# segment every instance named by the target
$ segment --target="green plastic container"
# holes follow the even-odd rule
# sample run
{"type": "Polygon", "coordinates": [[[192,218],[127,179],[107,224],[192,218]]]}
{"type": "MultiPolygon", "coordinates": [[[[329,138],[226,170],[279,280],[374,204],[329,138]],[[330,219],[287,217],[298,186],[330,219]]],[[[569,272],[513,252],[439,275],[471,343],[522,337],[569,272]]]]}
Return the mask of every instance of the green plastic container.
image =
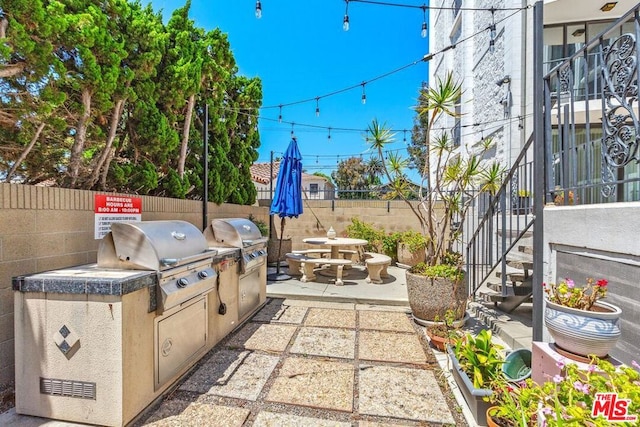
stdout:
{"type": "Polygon", "coordinates": [[[503,373],[507,380],[517,382],[527,379],[531,374],[531,351],[527,349],[517,349],[508,354],[502,367],[503,373]]]}

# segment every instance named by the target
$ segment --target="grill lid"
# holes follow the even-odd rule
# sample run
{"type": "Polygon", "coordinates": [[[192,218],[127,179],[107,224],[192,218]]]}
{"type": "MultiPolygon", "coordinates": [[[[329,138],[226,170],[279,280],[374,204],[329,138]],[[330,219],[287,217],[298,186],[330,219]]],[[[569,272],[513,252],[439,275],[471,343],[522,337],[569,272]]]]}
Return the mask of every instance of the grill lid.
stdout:
{"type": "Polygon", "coordinates": [[[98,267],[128,269],[161,270],[184,264],[208,256],[212,256],[213,252],[208,250],[207,241],[197,227],[185,221],[172,220],[168,221],[118,222],[111,224],[111,232],[104,237],[99,248],[97,260],[98,267]]]}
{"type": "Polygon", "coordinates": [[[204,233],[209,246],[225,246],[238,248],[242,248],[267,241],[262,235],[258,227],[250,220],[243,218],[228,218],[224,219],[214,219],[204,233]]]}

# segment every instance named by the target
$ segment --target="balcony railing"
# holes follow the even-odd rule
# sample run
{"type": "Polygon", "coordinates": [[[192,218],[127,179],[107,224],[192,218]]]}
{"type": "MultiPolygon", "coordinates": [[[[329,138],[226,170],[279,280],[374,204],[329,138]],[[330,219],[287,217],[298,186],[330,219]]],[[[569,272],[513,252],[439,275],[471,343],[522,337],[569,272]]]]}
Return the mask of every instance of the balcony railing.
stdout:
{"type": "Polygon", "coordinates": [[[573,55],[557,65],[544,77],[546,182],[546,201],[561,204],[590,204],[640,200],[640,154],[637,147],[640,142],[638,108],[638,89],[640,85],[638,73],[639,54],[638,45],[640,34],[639,7],[637,6],[605,30],[573,55]]]}

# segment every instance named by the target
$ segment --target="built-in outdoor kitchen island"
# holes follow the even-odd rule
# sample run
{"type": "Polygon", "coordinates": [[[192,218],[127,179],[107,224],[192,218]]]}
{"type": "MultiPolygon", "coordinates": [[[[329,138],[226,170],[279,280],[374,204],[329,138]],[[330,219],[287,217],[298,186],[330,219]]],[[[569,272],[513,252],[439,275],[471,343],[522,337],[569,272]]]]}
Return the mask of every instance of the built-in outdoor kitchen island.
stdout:
{"type": "Polygon", "coordinates": [[[241,290],[239,280],[248,264],[242,257],[250,256],[242,248],[232,247],[207,238],[192,224],[181,221],[145,221],[113,224],[111,232],[101,242],[97,263],[13,278],[15,304],[16,413],[97,425],[120,426],[127,424],[179,379],[209,350],[258,309],[266,301],[266,262],[252,265],[251,291],[241,290]],[[251,302],[241,303],[248,293],[251,302]]]}

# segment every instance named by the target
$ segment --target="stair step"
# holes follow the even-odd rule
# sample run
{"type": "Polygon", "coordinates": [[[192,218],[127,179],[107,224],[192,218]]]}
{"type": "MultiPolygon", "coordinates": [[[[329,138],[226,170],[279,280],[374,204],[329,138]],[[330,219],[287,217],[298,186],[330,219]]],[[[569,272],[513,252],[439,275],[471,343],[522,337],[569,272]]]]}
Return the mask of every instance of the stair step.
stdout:
{"type": "MultiPolygon", "coordinates": [[[[523,281],[525,275],[523,271],[520,269],[508,268],[506,273],[507,275],[507,279],[510,281],[523,281]],[[520,277],[516,275],[521,275],[523,279],[517,278],[520,277]],[[515,276],[513,277],[509,277],[513,275],[515,276]]],[[[494,273],[497,278],[502,278],[502,272],[498,270],[494,273]]],[[[532,271],[527,271],[528,277],[532,277],[532,271]]]]}
{"type": "Polygon", "coordinates": [[[532,270],[533,268],[533,261],[512,259],[514,260],[507,260],[507,262],[506,262],[508,266],[522,270],[532,270]]]}
{"type": "Polygon", "coordinates": [[[518,247],[518,251],[525,254],[529,254],[533,255],[533,246],[525,245],[519,245],[518,247]]]}
{"type": "MultiPolygon", "coordinates": [[[[507,292],[507,296],[522,296],[530,294],[532,291],[532,287],[529,280],[521,285],[514,286],[509,283],[506,284],[507,292]]],[[[494,283],[488,282],[486,285],[489,291],[502,295],[502,283],[494,283]]]]}

